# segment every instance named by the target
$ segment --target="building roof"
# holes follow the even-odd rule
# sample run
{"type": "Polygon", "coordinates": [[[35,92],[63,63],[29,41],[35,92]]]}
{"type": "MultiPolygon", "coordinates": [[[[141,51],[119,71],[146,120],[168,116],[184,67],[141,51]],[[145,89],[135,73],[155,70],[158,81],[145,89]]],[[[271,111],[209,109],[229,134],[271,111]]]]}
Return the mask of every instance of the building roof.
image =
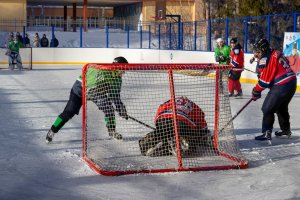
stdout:
{"type": "MultiPolygon", "coordinates": [[[[82,7],[84,0],[27,0],[27,5],[30,6],[35,5],[52,6],[56,6],[71,5],[74,3],[82,7]]],[[[136,3],[144,1],[142,0],[87,0],[88,4],[88,6],[110,7],[118,6],[136,3]]]]}

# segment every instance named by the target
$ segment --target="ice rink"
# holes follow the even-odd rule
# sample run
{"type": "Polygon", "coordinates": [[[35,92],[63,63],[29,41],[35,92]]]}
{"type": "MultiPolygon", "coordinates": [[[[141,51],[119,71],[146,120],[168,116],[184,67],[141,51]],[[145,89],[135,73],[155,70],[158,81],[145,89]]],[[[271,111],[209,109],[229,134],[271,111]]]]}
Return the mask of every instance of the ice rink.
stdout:
{"type": "MultiPolygon", "coordinates": [[[[140,199],[166,199],[170,200],[211,199],[237,200],[270,199],[274,200],[293,199],[300,199],[300,121],[299,117],[300,109],[300,92],[296,93],[290,104],[291,125],[293,134],[290,139],[281,139],[273,137],[272,146],[254,141],[254,136],[260,134],[262,115],[260,108],[268,90],[264,91],[261,99],[251,103],[234,121],[235,133],[242,152],[249,162],[249,169],[240,170],[174,173],[156,174],[145,174],[111,177],[99,175],[88,167],[86,163],[81,160],[81,113],[66,124],[56,136],[51,144],[45,144],[45,136],[57,116],[61,113],[65,106],[73,83],[81,73],[81,66],[53,66],[49,65],[40,67],[35,65],[31,71],[11,71],[4,69],[0,69],[0,181],[0,199],[6,200],[15,199],[37,200],[64,199],[80,200],[85,199],[140,199]]],[[[230,102],[233,115],[251,98],[251,91],[254,85],[242,83],[244,98],[240,99],[231,98],[230,102]]],[[[278,131],[278,123],[276,119],[274,129],[278,131]]]]}

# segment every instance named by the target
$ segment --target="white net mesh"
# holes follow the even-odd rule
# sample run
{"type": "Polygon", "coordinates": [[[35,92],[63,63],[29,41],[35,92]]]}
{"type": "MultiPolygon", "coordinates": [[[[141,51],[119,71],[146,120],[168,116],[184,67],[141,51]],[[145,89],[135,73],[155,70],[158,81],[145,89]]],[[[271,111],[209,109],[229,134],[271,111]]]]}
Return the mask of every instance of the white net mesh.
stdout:
{"type": "Polygon", "coordinates": [[[115,175],[126,174],[138,172],[159,172],[193,170],[223,169],[244,167],[248,164],[242,157],[234,136],[232,123],[226,126],[231,118],[231,112],[227,86],[227,76],[228,70],[225,66],[205,65],[201,64],[197,65],[179,64],[173,65],[151,64],[102,65],[98,64],[89,64],[83,71],[83,95],[86,100],[83,103],[84,140],[83,155],[85,160],[102,174],[115,175]],[[190,107],[185,108],[186,103],[178,105],[180,97],[185,99],[196,107],[201,109],[190,116],[190,107]],[[111,78],[115,73],[122,76],[122,83],[118,82],[116,78],[111,78]],[[173,104],[177,104],[176,109],[176,120],[174,120],[173,104]],[[194,127],[191,125],[200,119],[203,123],[194,127]],[[159,106],[170,99],[167,108],[159,106]],[[122,140],[118,136],[113,138],[115,132],[122,135],[122,140]],[[124,117],[125,110],[122,104],[126,107],[128,118],[124,117]],[[116,69],[121,70],[125,73],[116,73],[116,69]],[[98,81],[94,81],[95,73],[98,81]],[[118,93],[121,97],[117,100],[113,98],[118,98],[118,93]],[[121,91],[117,88],[121,85],[121,91]],[[112,117],[115,120],[107,120],[112,117]],[[98,78],[104,75],[105,78],[98,78]]]}
{"type": "MultiPolygon", "coordinates": [[[[32,69],[32,49],[31,47],[27,47],[25,48],[21,48],[19,52],[19,54],[21,59],[22,65],[24,69],[32,69]]],[[[7,50],[8,49],[4,47],[0,47],[0,68],[9,68],[9,58],[7,50]]],[[[17,63],[14,67],[14,69],[18,69],[17,63]]]]}

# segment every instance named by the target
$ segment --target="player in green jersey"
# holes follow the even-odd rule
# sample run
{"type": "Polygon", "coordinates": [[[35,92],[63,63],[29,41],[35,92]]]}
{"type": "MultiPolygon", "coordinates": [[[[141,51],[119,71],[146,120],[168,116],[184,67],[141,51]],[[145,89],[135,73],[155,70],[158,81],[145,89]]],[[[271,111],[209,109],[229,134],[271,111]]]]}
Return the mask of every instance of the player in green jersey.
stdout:
{"type": "Polygon", "coordinates": [[[223,64],[228,65],[230,61],[230,47],[225,44],[223,39],[222,38],[218,38],[217,41],[217,48],[215,50],[215,58],[216,62],[219,62],[219,64],[223,64]]]}
{"type": "Polygon", "coordinates": [[[21,58],[19,52],[21,47],[22,49],[24,46],[22,42],[18,40],[17,36],[15,36],[13,40],[9,42],[7,48],[8,46],[8,52],[7,50],[6,54],[9,58],[9,69],[14,70],[14,66],[17,65],[18,69],[21,70],[23,69],[21,58]]]}
{"type": "MultiPolygon", "coordinates": [[[[103,111],[105,115],[105,123],[108,130],[109,136],[113,137],[117,139],[122,139],[122,135],[116,132],[115,111],[113,104],[114,104],[119,115],[127,120],[128,118],[127,112],[125,106],[121,100],[120,96],[122,81],[122,75],[124,72],[117,70],[113,71],[103,70],[97,70],[93,68],[89,68],[86,74],[87,99],[92,101],[98,106],[99,110],[103,111]]],[[[46,143],[51,142],[54,136],[64,125],[68,121],[76,114],[78,115],[82,104],[82,77],[80,76],[76,81],[73,86],[71,90],[69,100],[64,110],[57,118],[51,127],[47,134],[46,139],[46,143]]],[[[112,63],[128,63],[128,61],[123,57],[116,57],[112,63]]]]}

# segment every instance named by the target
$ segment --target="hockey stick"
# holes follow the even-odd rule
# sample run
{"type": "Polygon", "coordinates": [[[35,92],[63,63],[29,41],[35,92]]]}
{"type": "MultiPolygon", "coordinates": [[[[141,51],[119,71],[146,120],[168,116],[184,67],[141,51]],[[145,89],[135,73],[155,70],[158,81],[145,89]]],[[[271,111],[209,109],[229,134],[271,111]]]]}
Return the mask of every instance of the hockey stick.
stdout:
{"type": "Polygon", "coordinates": [[[153,130],[157,130],[155,128],[139,120],[138,120],[135,118],[128,115],[128,118],[134,121],[140,123],[138,124],[144,125],[144,126],[153,130]]]}
{"type": "Polygon", "coordinates": [[[225,128],[239,115],[252,101],[254,99],[252,98],[249,100],[248,101],[234,116],[227,122],[227,123],[219,132],[220,134],[223,130],[224,131],[225,128]]]}
{"type": "Polygon", "coordinates": [[[256,74],[258,73],[256,72],[246,68],[244,68],[245,70],[256,74]]]}

